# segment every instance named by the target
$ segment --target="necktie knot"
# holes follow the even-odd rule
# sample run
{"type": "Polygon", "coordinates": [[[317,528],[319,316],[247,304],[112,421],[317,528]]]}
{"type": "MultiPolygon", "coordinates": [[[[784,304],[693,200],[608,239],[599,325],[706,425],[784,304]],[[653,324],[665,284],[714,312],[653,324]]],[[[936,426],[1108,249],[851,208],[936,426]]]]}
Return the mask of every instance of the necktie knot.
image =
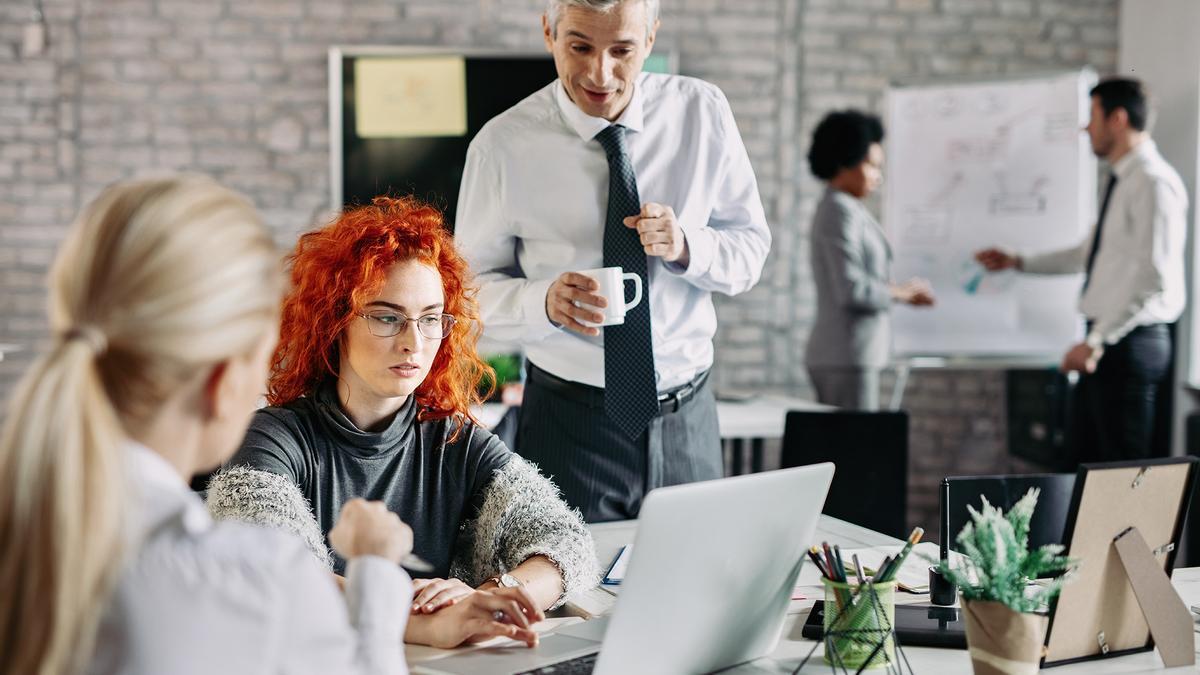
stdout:
{"type": "Polygon", "coordinates": [[[610,159],[628,154],[625,132],[625,126],[614,124],[607,127],[596,135],[595,138],[602,146],[610,159]]]}

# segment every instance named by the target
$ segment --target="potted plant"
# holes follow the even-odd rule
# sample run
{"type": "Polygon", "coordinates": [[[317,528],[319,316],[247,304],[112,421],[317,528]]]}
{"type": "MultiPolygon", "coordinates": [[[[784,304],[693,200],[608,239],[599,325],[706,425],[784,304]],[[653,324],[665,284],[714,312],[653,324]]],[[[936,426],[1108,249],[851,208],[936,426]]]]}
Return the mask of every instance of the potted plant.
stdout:
{"type": "Polygon", "coordinates": [[[1046,545],[1030,552],[1028,546],[1029,526],[1040,492],[1031,488],[1006,514],[983,498],[981,510],[968,507],[972,521],[965,526],[956,539],[960,555],[938,563],[938,571],[959,588],[966,621],[968,645],[976,675],[1012,675],[1038,672],[1048,619],[1045,610],[1067,580],[1074,561],[1062,555],[1062,545],[1046,545]],[[1032,584],[1039,576],[1053,572],[1063,573],[1047,583],[1032,584]]]}
{"type": "Polygon", "coordinates": [[[520,354],[512,354],[502,353],[487,355],[485,361],[492,370],[483,374],[477,386],[480,394],[487,402],[502,401],[505,387],[520,382],[522,360],[520,354]]]}

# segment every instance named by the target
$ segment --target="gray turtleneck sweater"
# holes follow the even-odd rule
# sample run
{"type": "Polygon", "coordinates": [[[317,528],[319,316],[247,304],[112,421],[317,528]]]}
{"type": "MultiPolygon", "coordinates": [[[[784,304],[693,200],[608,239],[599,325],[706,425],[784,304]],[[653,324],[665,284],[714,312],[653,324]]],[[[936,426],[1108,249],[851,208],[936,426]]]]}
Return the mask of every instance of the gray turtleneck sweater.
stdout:
{"type": "MultiPolygon", "coordinates": [[[[453,441],[448,440],[455,423],[446,419],[418,422],[412,397],[381,432],[362,432],[342,413],[331,381],[310,397],[257,411],[240,450],[208,487],[209,508],[217,517],[280,525],[306,536],[318,557],[328,556],[328,536],[345,501],[357,497],[382,501],[414,531],[414,553],[433,564],[435,577],[457,577],[474,586],[493,575],[510,570],[533,555],[544,555],[559,565],[567,595],[595,585],[597,573],[591,540],[577,511],[570,510],[558,495],[558,489],[532,466],[513,453],[493,434],[468,422],[453,441]]],[[[342,574],[345,562],[333,554],[333,570],[342,574]]]]}

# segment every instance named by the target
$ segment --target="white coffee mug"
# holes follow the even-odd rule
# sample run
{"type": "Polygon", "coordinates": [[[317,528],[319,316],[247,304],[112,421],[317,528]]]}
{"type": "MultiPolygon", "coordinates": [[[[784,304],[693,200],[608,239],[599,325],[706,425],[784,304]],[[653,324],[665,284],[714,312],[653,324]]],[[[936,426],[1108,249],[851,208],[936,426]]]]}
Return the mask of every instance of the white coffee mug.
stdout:
{"type": "Polygon", "coordinates": [[[636,273],[623,273],[622,268],[613,266],[582,271],[580,273],[595,280],[599,287],[594,293],[607,299],[607,307],[599,308],[580,303],[580,307],[599,312],[604,316],[604,320],[598,324],[587,321],[580,321],[586,326],[597,327],[623,324],[627,310],[634,308],[641,302],[643,293],[642,279],[636,273]],[[632,281],[634,285],[634,298],[625,302],[625,281],[632,281]]]}

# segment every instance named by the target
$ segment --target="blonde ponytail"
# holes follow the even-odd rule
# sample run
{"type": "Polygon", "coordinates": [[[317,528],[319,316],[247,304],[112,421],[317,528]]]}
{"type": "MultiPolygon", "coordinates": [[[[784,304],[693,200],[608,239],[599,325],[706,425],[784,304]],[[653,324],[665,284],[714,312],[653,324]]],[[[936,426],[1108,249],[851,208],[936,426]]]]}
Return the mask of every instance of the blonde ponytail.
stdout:
{"type": "Polygon", "coordinates": [[[55,343],[29,369],[12,395],[0,441],[0,583],[5,598],[0,607],[0,675],[57,675],[81,670],[93,652],[96,629],[121,563],[125,532],[125,458],[121,448],[129,430],[149,420],[172,391],[197,372],[230,357],[248,353],[275,324],[280,292],[279,255],[252,207],[244,199],[206,178],[185,177],[119,184],[107,190],[83,211],[57,256],[50,278],[50,316],[55,343]]]}

